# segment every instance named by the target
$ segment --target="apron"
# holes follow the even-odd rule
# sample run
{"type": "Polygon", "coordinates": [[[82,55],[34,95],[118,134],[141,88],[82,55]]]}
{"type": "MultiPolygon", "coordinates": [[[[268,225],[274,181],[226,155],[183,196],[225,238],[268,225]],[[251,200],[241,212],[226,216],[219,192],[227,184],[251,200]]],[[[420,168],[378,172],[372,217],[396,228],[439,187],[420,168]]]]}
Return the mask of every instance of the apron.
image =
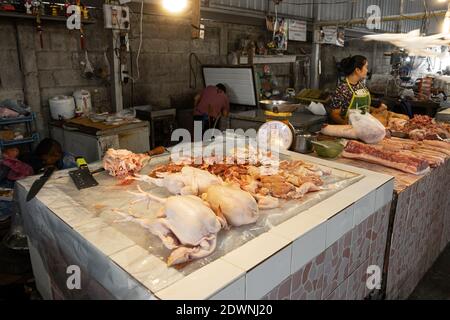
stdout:
{"type": "Polygon", "coordinates": [[[347,78],[346,80],[347,84],[350,89],[353,93],[352,98],[348,107],[346,116],[348,117],[348,113],[350,109],[357,109],[362,110],[366,112],[369,112],[371,103],[371,99],[370,92],[366,89],[365,88],[354,91],[347,78]]]}

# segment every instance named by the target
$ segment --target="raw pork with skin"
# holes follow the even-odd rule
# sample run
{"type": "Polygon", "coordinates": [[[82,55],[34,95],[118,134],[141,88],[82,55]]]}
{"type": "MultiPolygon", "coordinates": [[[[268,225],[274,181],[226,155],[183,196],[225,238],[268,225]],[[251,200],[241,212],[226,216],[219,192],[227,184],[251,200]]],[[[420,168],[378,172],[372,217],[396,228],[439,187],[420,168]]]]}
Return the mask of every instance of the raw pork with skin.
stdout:
{"type": "Polygon", "coordinates": [[[343,157],[361,160],[390,167],[409,173],[416,174],[420,174],[429,168],[428,162],[416,157],[401,154],[397,152],[387,151],[375,146],[368,145],[355,141],[349,141],[342,154],[343,157]]]}

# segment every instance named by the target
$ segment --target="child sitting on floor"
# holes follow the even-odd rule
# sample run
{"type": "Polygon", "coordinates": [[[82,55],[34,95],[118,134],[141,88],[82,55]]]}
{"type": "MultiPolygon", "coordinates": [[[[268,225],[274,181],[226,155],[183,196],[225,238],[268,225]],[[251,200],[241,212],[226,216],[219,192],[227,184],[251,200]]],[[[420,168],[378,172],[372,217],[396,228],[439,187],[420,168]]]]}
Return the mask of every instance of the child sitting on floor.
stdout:
{"type": "Polygon", "coordinates": [[[19,160],[18,157],[20,152],[17,147],[8,147],[2,150],[2,158],[0,162],[0,185],[6,187],[12,187],[15,181],[19,180],[28,176],[33,175],[33,168],[27,164],[19,160]]]}

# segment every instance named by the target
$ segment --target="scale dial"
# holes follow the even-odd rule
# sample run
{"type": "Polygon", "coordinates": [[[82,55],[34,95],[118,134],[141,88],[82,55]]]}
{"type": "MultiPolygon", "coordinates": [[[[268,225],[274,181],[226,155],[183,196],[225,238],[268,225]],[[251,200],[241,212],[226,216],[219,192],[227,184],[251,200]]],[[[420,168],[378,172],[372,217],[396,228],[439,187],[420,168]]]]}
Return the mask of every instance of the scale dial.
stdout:
{"type": "Polygon", "coordinates": [[[285,150],[289,149],[293,142],[293,133],[291,127],[287,124],[280,121],[275,120],[264,123],[258,130],[257,140],[259,144],[265,144],[269,145],[274,146],[278,144],[280,149],[285,150]]]}

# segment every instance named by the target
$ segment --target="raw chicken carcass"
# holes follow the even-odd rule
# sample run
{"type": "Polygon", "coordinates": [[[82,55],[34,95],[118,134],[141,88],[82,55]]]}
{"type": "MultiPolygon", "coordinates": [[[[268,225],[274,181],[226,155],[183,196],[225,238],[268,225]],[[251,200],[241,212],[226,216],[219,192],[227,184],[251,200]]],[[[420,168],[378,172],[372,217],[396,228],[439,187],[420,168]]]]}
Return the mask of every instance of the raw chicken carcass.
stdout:
{"type": "Polygon", "coordinates": [[[131,175],[140,171],[146,164],[150,159],[149,155],[140,154],[135,154],[130,151],[123,149],[118,150],[110,148],[106,153],[103,159],[103,166],[109,173],[112,176],[120,178],[125,178],[131,175]]]}
{"type": "Polygon", "coordinates": [[[206,192],[211,185],[217,185],[223,183],[222,179],[206,171],[188,166],[182,168],[181,172],[173,173],[161,173],[158,175],[162,178],[154,178],[142,175],[136,175],[134,179],[157,185],[157,186],[166,188],[171,194],[192,195],[199,195],[206,192]]]}
{"type": "Polygon", "coordinates": [[[227,227],[227,224],[235,227],[250,224],[256,222],[258,215],[258,204],[252,195],[248,192],[242,190],[238,187],[234,187],[225,185],[213,185],[208,188],[207,192],[202,195],[203,199],[209,203],[211,207],[220,219],[224,227],[227,227]],[[226,220],[224,225],[223,222],[224,218],[226,220]]]}
{"type": "Polygon", "coordinates": [[[174,265],[205,257],[212,253],[216,248],[217,234],[221,228],[221,224],[218,218],[208,205],[198,197],[190,195],[182,196],[173,196],[163,199],[143,191],[138,187],[140,191],[137,195],[145,199],[158,201],[164,204],[157,215],[158,219],[152,223],[148,220],[134,218],[131,215],[121,214],[125,216],[125,221],[132,221],[137,222],[161,239],[166,248],[173,250],[169,256],[167,262],[168,266],[174,265]]]}

